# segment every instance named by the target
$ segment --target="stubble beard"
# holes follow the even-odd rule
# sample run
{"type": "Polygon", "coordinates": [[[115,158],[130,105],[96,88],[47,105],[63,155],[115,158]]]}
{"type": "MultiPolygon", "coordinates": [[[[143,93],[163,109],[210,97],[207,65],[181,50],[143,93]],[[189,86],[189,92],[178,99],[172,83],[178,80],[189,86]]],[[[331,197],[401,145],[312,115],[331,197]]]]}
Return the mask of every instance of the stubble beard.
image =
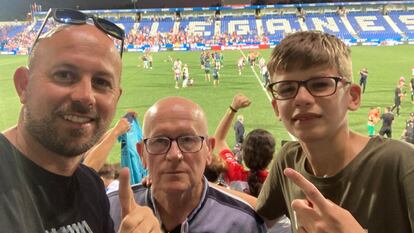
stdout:
{"type": "Polygon", "coordinates": [[[45,148],[63,157],[70,158],[78,156],[84,153],[94,146],[106,131],[107,126],[105,127],[99,126],[100,119],[96,119],[96,122],[92,122],[97,125],[97,127],[90,138],[84,142],[74,145],[73,146],[72,140],[76,140],[84,136],[88,133],[83,129],[73,129],[64,133],[64,134],[58,132],[56,125],[57,124],[56,120],[60,117],[58,114],[52,113],[48,116],[37,120],[33,115],[29,106],[25,106],[24,111],[24,126],[30,135],[45,148]]]}

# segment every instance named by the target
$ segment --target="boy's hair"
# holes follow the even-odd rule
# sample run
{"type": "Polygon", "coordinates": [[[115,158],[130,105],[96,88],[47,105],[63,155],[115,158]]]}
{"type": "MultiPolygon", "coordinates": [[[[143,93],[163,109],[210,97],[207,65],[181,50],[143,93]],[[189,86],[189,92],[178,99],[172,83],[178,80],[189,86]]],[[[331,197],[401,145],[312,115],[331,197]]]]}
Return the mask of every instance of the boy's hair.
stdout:
{"type": "Polygon", "coordinates": [[[261,188],[262,182],[261,183],[258,176],[258,172],[266,169],[273,158],[273,155],[275,151],[275,140],[272,134],[266,130],[260,129],[255,129],[248,133],[245,140],[242,145],[242,149],[241,151],[245,164],[250,170],[250,174],[248,180],[250,194],[254,196],[258,196],[261,188]]]}
{"type": "Polygon", "coordinates": [[[296,70],[304,70],[320,66],[335,67],[341,76],[352,81],[353,78],[352,73],[351,51],[341,40],[334,36],[323,32],[315,31],[307,31],[303,32],[299,32],[289,35],[282,40],[280,44],[276,46],[272,52],[270,60],[267,67],[271,77],[278,72],[290,72],[296,70]]]}

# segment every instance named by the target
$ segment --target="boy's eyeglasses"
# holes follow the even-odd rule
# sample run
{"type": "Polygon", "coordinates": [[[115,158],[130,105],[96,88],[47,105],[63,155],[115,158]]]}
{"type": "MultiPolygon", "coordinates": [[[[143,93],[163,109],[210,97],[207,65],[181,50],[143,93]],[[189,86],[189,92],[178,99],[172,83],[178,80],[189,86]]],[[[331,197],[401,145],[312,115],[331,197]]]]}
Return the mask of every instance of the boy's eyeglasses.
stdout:
{"type": "Polygon", "coordinates": [[[172,142],[175,140],[181,152],[188,153],[194,153],[200,151],[203,145],[203,141],[205,140],[205,136],[199,136],[195,135],[193,136],[180,136],[176,138],[163,137],[163,136],[159,137],[147,138],[143,140],[146,149],[149,154],[156,155],[166,154],[170,149],[172,142]]]}
{"type": "Polygon", "coordinates": [[[324,97],[333,95],[336,92],[338,83],[342,82],[345,84],[349,84],[352,82],[347,80],[342,77],[315,77],[310,79],[298,81],[292,80],[281,81],[270,84],[268,87],[273,96],[277,100],[285,100],[295,98],[298,93],[300,86],[304,86],[311,95],[315,97],[324,97]]]}
{"type": "Polygon", "coordinates": [[[88,15],[76,10],[59,8],[51,8],[48,12],[46,17],[43,22],[34,42],[32,48],[32,50],[38,41],[47,22],[51,16],[57,22],[65,24],[80,25],[88,23],[88,19],[92,19],[95,26],[107,34],[117,39],[121,40],[120,54],[122,58],[123,51],[125,34],[124,30],[115,24],[105,19],[97,17],[93,15],[88,15]]]}

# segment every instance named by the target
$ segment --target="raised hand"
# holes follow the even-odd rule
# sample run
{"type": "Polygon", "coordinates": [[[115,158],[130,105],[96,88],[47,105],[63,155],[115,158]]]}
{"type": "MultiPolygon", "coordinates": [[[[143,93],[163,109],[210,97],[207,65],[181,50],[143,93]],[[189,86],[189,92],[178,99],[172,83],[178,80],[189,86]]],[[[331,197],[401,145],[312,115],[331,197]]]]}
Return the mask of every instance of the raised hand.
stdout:
{"type": "Polygon", "coordinates": [[[114,133],[116,137],[117,137],[129,131],[131,127],[131,126],[127,119],[122,117],[117,123],[114,127],[113,130],[114,133]]]}
{"type": "Polygon", "coordinates": [[[242,108],[248,107],[251,103],[250,99],[242,94],[238,94],[234,96],[231,106],[233,109],[238,110],[242,108]]]}
{"type": "Polygon", "coordinates": [[[139,205],[135,202],[133,193],[130,187],[130,177],[128,168],[124,168],[120,171],[119,180],[120,183],[119,188],[119,196],[121,205],[122,215],[122,221],[120,226],[119,233],[162,233],[158,219],[154,215],[151,209],[147,207],[143,207],[139,205]]]}
{"type": "Polygon", "coordinates": [[[365,233],[368,231],[365,231],[351,214],[350,212],[337,205],[324,197],[314,185],[296,171],[290,168],[286,168],[283,173],[304,192],[306,199],[296,199],[292,201],[291,205],[296,214],[297,228],[297,233],[326,233],[330,232],[341,233],[365,233]]]}

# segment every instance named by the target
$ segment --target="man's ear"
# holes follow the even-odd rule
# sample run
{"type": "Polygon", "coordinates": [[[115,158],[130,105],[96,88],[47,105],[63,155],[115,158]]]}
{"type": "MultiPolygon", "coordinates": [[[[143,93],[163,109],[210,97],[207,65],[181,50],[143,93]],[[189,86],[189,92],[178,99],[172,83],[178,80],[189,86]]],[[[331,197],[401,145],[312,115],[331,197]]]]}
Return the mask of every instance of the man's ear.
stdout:
{"type": "Polygon", "coordinates": [[[138,154],[140,157],[143,164],[144,168],[147,168],[147,165],[145,157],[143,154],[143,146],[144,146],[142,141],[141,141],[137,143],[136,146],[136,147],[138,154]]]}
{"type": "Polygon", "coordinates": [[[24,104],[26,103],[27,99],[27,89],[29,82],[29,69],[26,67],[22,67],[24,66],[20,67],[15,71],[13,79],[14,81],[15,88],[17,92],[21,103],[24,104]]]}
{"type": "Polygon", "coordinates": [[[214,151],[213,150],[215,147],[215,138],[213,137],[209,137],[208,140],[209,140],[209,144],[208,145],[210,149],[210,151],[214,151]]]}
{"type": "Polygon", "coordinates": [[[351,84],[349,92],[350,97],[348,103],[348,108],[350,111],[354,111],[358,109],[360,107],[361,101],[361,88],[359,85],[355,84],[351,84]]]}
{"type": "Polygon", "coordinates": [[[208,140],[209,140],[208,144],[209,150],[209,152],[207,156],[207,164],[210,164],[212,160],[212,156],[214,156],[213,153],[215,146],[215,138],[213,137],[209,137],[208,140]]]}

